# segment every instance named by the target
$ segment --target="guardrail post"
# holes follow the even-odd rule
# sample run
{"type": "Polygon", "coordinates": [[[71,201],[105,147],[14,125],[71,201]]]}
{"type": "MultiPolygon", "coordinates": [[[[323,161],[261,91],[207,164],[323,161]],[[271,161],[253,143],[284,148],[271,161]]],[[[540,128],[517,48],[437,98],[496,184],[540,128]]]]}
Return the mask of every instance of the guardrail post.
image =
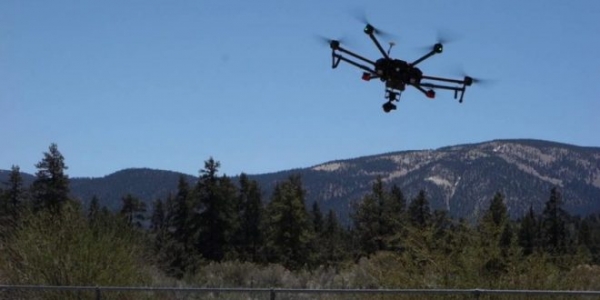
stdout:
{"type": "Polygon", "coordinates": [[[475,289],[473,292],[474,297],[475,299],[479,299],[481,294],[481,291],[479,289],[475,289]]]}
{"type": "Polygon", "coordinates": [[[270,300],[275,300],[276,298],[276,294],[274,289],[271,289],[270,292],[270,300]]]}
{"type": "Polygon", "coordinates": [[[102,290],[98,287],[97,286],[95,290],[96,300],[101,300],[102,298],[101,291],[102,290]]]}

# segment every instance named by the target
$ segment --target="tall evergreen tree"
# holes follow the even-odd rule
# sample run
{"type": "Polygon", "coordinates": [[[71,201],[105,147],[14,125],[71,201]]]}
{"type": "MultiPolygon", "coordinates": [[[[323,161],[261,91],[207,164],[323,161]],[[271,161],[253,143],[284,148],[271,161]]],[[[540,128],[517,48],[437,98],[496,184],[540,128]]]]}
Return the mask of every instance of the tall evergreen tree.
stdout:
{"type": "Polygon", "coordinates": [[[187,183],[182,175],[179,180],[178,187],[177,196],[168,195],[164,205],[165,217],[163,228],[155,235],[154,248],[157,256],[158,264],[168,275],[176,278],[181,279],[187,271],[193,269],[195,254],[191,248],[189,243],[190,239],[188,234],[190,230],[184,226],[189,223],[187,219],[188,206],[186,202],[187,196],[187,183]]]}
{"type": "Polygon", "coordinates": [[[166,220],[166,226],[173,238],[181,244],[181,246],[187,245],[191,242],[193,234],[193,230],[190,223],[190,209],[191,204],[190,193],[190,188],[188,183],[184,177],[180,176],[178,181],[177,192],[174,198],[170,198],[171,201],[167,201],[167,209],[165,218],[166,220]]]}
{"type": "Polygon", "coordinates": [[[122,207],[120,213],[127,225],[133,226],[141,229],[146,218],[145,216],[146,210],[146,204],[137,198],[130,194],[128,194],[122,198],[122,207]]]}
{"type": "Polygon", "coordinates": [[[490,206],[487,212],[488,216],[487,217],[491,223],[495,226],[499,227],[503,227],[506,222],[508,221],[508,217],[507,208],[504,202],[504,196],[498,192],[494,196],[490,204],[490,206]]]}
{"type": "Polygon", "coordinates": [[[389,207],[393,214],[396,218],[400,215],[404,213],[406,209],[406,200],[404,195],[400,188],[395,184],[394,184],[390,190],[390,203],[389,207]]]}
{"type": "Polygon", "coordinates": [[[310,229],[312,237],[310,241],[310,252],[309,265],[311,268],[317,266],[322,263],[323,259],[323,251],[322,247],[324,243],[324,231],[325,221],[321,210],[317,201],[314,201],[309,215],[311,222],[311,227],[310,229]]]}
{"type": "Polygon", "coordinates": [[[431,221],[432,217],[428,199],[427,199],[425,191],[421,190],[418,195],[410,204],[408,209],[409,219],[411,224],[415,227],[419,229],[424,229],[431,225],[431,221]]]}
{"type": "Polygon", "coordinates": [[[398,186],[394,184],[391,188],[389,193],[385,198],[384,206],[382,209],[382,233],[385,237],[386,243],[386,248],[391,250],[393,249],[398,250],[404,247],[401,240],[406,234],[404,229],[406,224],[406,200],[403,193],[398,186]]]}
{"type": "Polygon", "coordinates": [[[538,250],[539,246],[539,240],[540,236],[539,229],[539,223],[535,213],[532,206],[530,206],[529,210],[525,216],[521,219],[518,235],[518,241],[519,245],[523,250],[523,255],[529,255],[533,253],[538,250]]]}
{"type": "Polygon", "coordinates": [[[356,207],[352,217],[361,254],[370,255],[385,249],[386,245],[385,241],[386,237],[382,235],[383,231],[383,222],[382,218],[386,195],[381,178],[377,178],[372,187],[371,193],[365,195],[356,207]]]}
{"type": "Polygon", "coordinates": [[[205,162],[204,169],[201,170],[201,175],[195,190],[194,213],[194,220],[197,238],[196,242],[196,246],[204,258],[214,261],[220,261],[224,259],[228,251],[231,244],[231,238],[235,224],[233,218],[235,207],[235,193],[232,192],[232,185],[230,180],[226,177],[219,178],[217,175],[220,163],[211,158],[205,162]]]}
{"type": "Polygon", "coordinates": [[[509,255],[509,251],[510,249],[513,245],[514,235],[512,226],[510,222],[506,222],[499,239],[499,246],[503,257],[507,257],[509,255]]]}
{"type": "Polygon", "coordinates": [[[240,225],[236,240],[238,244],[238,251],[242,260],[255,262],[259,260],[260,247],[263,245],[263,235],[261,231],[261,222],[263,215],[263,210],[262,197],[260,188],[255,180],[250,180],[246,174],[242,173],[239,179],[240,188],[239,191],[240,215],[240,225]]]}
{"type": "Polygon", "coordinates": [[[164,209],[162,200],[158,199],[153,203],[153,210],[152,215],[150,221],[150,228],[155,234],[162,230],[165,224],[165,211],[164,209]]]}
{"type": "Polygon", "coordinates": [[[94,195],[91,200],[88,211],[88,222],[92,227],[96,225],[97,224],[100,212],[100,208],[99,201],[98,197],[94,195]]]}
{"type": "Polygon", "coordinates": [[[584,247],[588,249],[592,260],[596,264],[600,264],[600,214],[594,214],[588,216],[582,220],[579,226],[578,235],[578,241],[579,245],[584,247]]]}
{"type": "Polygon", "coordinates": [[[506,206],[504,202],[504,196],[498,191],[492,199],[488,208],[480,219],[478,224],[479,238],[479,242],[481,249],[481,260],[484,261],[484,268],[485,274],[489,275],[493,278],[507,271],[507,264],[506,258],[512,239],[512,232],[509,225],[509,221],[506,206]],[[504,252],[501,250],[504,246],[504,252]]]}
{"type": "Polygon", "coordinates": [[[194,214],[192,213],[193,203],[193,196],[188,183],[184,176],[180,176],[178,181],[176,194],[167,198],[165,206],[165,222],[164,229],[157,237],[156,243],[161,245],[154,246],[159,252],[158,254],[161,267],[167,274],[176,278],[181,279],[186,273],[194,271],[201,261],[200,251],[196,246],[197,235],[198,231],[196,227],[197,220],[193,220],[194,214]]]}
{"type": "Polygon", "coordinates": [[[305,206],[305,192],[303,188],[300,176],[296,175],[290,177],[285,181],[276,185],[270,202],[267,207],[266,227],[267,257],[268,261],[279,263],[290,269],[299,269],[308,263],[310,242],[311,238],[311,227],[310,218],[305,206]]]}
{"type": "Polygon", "coordinates": [[[32,186],[33,196],[33,207],[35,212],[44,209],[48,209],[54,213],[58,213],[63,204],[68,201],[69,187],[69,181],[68,177],[64,172],[67,168],[64,162],[64,157],[59,151],[57,145],[53,143],[49,148],[49,152],[45,152],[42,160],[36,164],[37,171],[35,179],[32,186]]]}
{"type": "Polygon", "coordinates": [[[379,177],[373,184],[371,192],[364,196],[352,216],[360,247],[363,254],[369,255],[382,250],[387,250],[398,249],[402,247],[400,238],[403,234],[406,201],[403,194],[399,188],[394,185],[388,193],[383,186],[383,180],[379,177]]]}
{"type": "Polygon", "coordinates": [[[451,244],[449,240],[452,229],[452,221],[446,210],[434,210],[432,217],[432,239],[429,246],[433,249],[441,251],[445,253],[452,251],[451,244]]]}
{"type": "Polygon", "coordinates": [[[330,209],[325,220],[319,249],[320,254],[319,256],[320,260],[319,263],[327,266],[339,264],[346,256],[344,236],[344,232],[338,221],[335,212],[330,209]]]}
{"type": "Polygon", "coordinates": [[[242,205],[238,193],[238,189],[231,179],[227,175],[222,175],[219,179],[219,198],[223,205],[221,206],[220,211],[221,225],[219,225],[223,231],[224,243],[223,248],[224,254],[224,258],[229,259],[239,259],[239,254],[237,250],[235,238],[241,227],[241,217],[240,212],[242,205]]]}
{"type": "Polygon", "coordinates": [[[562,207],[562,197],[557,188],[552,188],[550,198],[546,204],[545,208],[542,215],[541,226],[542,241],[544,249],[547,253],[554,254],[565,254],[567,251],[572,250],[572,246],[567,226],[568,214],[562,207]]]}
{"type": "Polygon", "coordinates": [[[0,218],[2,222],[0,225],[8,225],[11,227],[15,226],[19,221],[21,217],[22,211],[24,208],[24,203],[25,195],[23,184],[23,180],[18,166],[12,165],[8,182],[6,183],[8,187],[5,191],[0,190],[0,218]]]}
{"type": "Polygon", "coordinates": [[[324,229],[324,219],[321,210],[317,201],[315,201],[312,206],[311,215],[312,222],[315,235],[320,236],[322,233],[324,229]]]}
{"type": "Polygon", "coordinates": [[[498,192],[494,196],[487,211],[485,211],[484,215],[480,218],[478,226],[481,237],[482,246],[488,248],[492,247],[497,248],[500,242],[500,238],[505,227],[509,220],[506,206],[504,202],[504,196],[498,192]]]}

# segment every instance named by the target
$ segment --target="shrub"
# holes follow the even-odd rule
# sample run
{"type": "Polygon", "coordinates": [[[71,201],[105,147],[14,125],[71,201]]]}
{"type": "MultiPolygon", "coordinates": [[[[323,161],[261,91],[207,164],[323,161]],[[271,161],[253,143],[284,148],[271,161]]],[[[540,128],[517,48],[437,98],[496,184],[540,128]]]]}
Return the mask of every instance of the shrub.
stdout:
{"type": "MultiPolygon", "coordinates": [[[[10,284],[55,285],[116,286],[138,285],[149,282],[149,278],[144,272],[143,255],[144,251],[134,231],[124,226],[117,220],[111,217],[110,222],[104,222],[102,227],[91,228],[82,213],[73,205],[67,205],[57,214],[43,211],[27,216],[21,225],[6,243],[0,257],[0,271],[10,284]]],[[[47,292],[43,294],[46,299],[65,299],[66,294],[47,292]]]]}

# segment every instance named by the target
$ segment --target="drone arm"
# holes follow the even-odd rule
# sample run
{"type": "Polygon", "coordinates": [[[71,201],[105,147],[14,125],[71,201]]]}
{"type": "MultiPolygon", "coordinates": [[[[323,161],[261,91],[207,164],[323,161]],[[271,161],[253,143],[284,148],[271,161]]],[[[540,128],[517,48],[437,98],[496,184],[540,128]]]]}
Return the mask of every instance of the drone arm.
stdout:
{"type": "Polygon", "coordinates": [[[429,91],[425,90],[422,86],[418,85],[413,85],[416,89],[423,93],[423,94],[429,98],[434,98],[435,96],[435,92],[431,90],[429,91]]]}
{"type": "Polygon", "coordinates": [[[375,71],[364,65],[362,65],[358,63],[346,58],[339,54],[333,52],[332,57],[333,61],[332,68],[336,68],[340,61],[342,61],[346,62],[363,70],[371,74],[376,74],[375,71]]]}
{"type": "Polygon", "coordinates": [[[376,63],[364,57],[347,50],[341,47],[338,47],[334,50],[337,50],[341,52],[349,55],[355,58],[363,61],[372,65],[376,65],[374,64],[376,63]]]}
{"type": "Polygon", "coordinates": [[[374,34],[371,32],[369,33],[367,33],[378,49],[386,59],[389,59],[389,57],[388,55],[379,42],[376,38],[374,34]]]}
{"type": "Polygon", "coordinates": [[[411,64],[413,66],[415,66],[421,62],[432,56],[437,53],[434,51],[432,51],[418,59],[411,64]]]}
{"type": "MultiPolygon", "coordinates": [[[[451,86],[441,85],[429,83],[420,83],[419,85],[415,85],[416,88],[423,92],[428,93],[421,87],[425,87],[435,89],[441,89],[450,90],[454,91],[454,99],[458,98],[458,94],[460,93],[460,96],[459,103],[462,103],[463,101],[464,94],[466,90],[466,84],[465,86],[463,82],[459,82],[457,83],[462,83],[464,85],[462,87],[451,86]]],[[[451,82],[455,82],[457,81],[453,81],[447,80],[451,82]]]]}
{"type": "Polygon", "coordinates": [[[421,83],[417,85],[414,86],[419,87],[419,86],[422,87],[438,89],[454,90],[454,91],[463,89],[462,87],[458,87],[441,85],[429,83],[421,83]]]}
{"type": "Polygon", "coordinates": [[[423,56],[412,63],[410,64],[413,66],[415,66],[423,61],[436,54],[442,53],[443,51],[443,45],[440,43],[438,43],[434,45],[431,51],[423,56]]]}
{"type": "Polygon", "coordinates": [[[444,78],[439,77],[427,76],[423,75],[422,78],[422,79],[439,81],[453,83],[459,84],[468,85],[466,81],[467,80],[460,80],[444,78]]]}

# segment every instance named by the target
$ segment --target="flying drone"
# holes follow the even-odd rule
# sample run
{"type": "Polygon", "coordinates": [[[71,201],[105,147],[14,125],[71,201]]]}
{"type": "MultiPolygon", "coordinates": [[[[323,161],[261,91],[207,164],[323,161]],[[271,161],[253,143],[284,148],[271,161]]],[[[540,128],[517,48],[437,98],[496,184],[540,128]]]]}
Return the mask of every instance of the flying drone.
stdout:
{"type": "Polygon", "coordinates": [[[395,43],[390,43],[390,47],[386,53],[375,35],[379,30],[367,23],[364,29],[364,33],[368,35],[375,45],[383,57],[375,61],[366,58],[342,47],[339,40],[328,40],[329,45],[332,50],[332,68],[337,68],[341,60],[363,70],[362,79],[366,81],[373,79],[379,79],[385,83],[385,97],[388,101],[383,104],[383,109],[386,113],[396,109],[396,105],[391,102],[399,101],[401,93],[405,90],[407,85],[412,86],[421,92],[427,97],[433,99],[436,95],[435,89],[441,89],[454,91],[454,98],[459,99],[459,103],[463,102],[464,95],[467,86],[470,86],[477,80],[466,75],[462,80],[430,76],[424,75],[422,71],[416,66],[432,56],[443,52],[443,45],[441,42],[435,43],[429,52],[416,60],[412,62],[390,58],[390,52],[395,43]]]}

